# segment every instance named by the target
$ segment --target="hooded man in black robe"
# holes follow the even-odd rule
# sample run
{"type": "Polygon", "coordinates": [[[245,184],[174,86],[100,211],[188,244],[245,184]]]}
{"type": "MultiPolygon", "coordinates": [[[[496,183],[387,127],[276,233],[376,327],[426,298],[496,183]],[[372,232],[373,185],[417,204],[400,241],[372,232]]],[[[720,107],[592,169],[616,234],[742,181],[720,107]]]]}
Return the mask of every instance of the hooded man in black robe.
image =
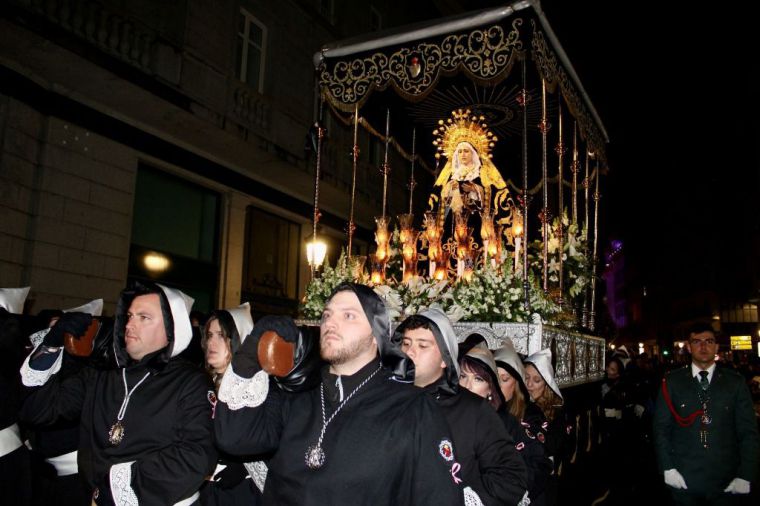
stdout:
{"type": "Polygon", "coordinates": [[[98,369],[73,361],[63,347],[65,333],[80,337],[93,320],[86,313],[65,313],[27,359],[20,370],[24,385],[34,389],[24,403],[21,414],[23,420],[36,425],[52,424],[59,419],[80,419],[78,467],[93,494],[93,501],[98,504],[135,505],[191,505],[197,500],[199,486],[214,467],[216,460],[212,430],[212,386],[204,371],[176,357],[187,347],[192,335],[188,313],[193,300],[181,292],[161,285],[137,283],[122,293],[113,324],[103,318],[99,332],[113,332],[112,348],[117,367],[109,370],[98,369]]]}
{"type": "Polygon", "coordinates": [[[527,488],[525,464],[515,448],[514,442],[496,411],[482,398],[459,385],[458,345],[455,333],[446,315],[438,309],[429,309],[405,319],[396,330],[396,340],[401,340],[401,349],[412,358],[415,364],[415,385],[422,388],[436,402],[443,412],[451,430],[464,485],[467,504],[500,505],[516,505],[525,497],[527,488]]]}
{"type": "Polygon", "coordinates": [[[286,392],[271,379],[258,362],[258,342],[264,332],[273,330],[288,342],[298,342],[303,336],[290,318],[266,317],[261,319],[234,359],[222,382],[215,417],[215,432],[220,449],[229,453],[248,454],[270,454],[263,503],[271,505],[317,505],[376,504],[444,506],[463,503],[460,479],[452,473],[455,454],[448,427],[433,401],[412,385],[414,374],[413,364],[391,340],[390,321],[383,301],[368,286],[345,283],[336,288],[326,304],[320,326],[320,354],[324,361],[316,387],[286,392]]]}

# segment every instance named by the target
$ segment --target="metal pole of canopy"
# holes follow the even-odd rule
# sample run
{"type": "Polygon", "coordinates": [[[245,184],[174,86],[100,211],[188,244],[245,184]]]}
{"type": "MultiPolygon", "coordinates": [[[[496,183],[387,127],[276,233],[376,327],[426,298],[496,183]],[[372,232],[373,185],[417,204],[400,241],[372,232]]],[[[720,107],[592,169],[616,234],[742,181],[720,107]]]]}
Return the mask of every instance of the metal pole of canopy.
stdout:
{"type": "Polygon", "coordinates": [[[390,125],[390,110],[386,108],[386,118],[385,141],[384,160],[381,168],[381,172],[383,175],[383,188],[382,217],[386,218],[387,200],[388,174],[390,170],[388,162],[388,151],[390,139],[389,127],[390,125]]]}
{"type": "Polygon", "coordinates": [[[317,140],[316,159],[315,176],[314,199],[313,218],[312,249],[312,257],[310,262],[311,277],[314,278],[317,267],[316,262],[317,250],[317,227],[320,219],[319,204],[319,191],[321,164],[321,156],[323,140],[325,135],[325,129],[322,124],[323,109],[324,101],[320,101],[318,118],[316,123],[317,129],[317,140]]]}
{"type": "Polygon", "coordinates": [[[411,164],[410,177],[408,185],[409,191],[409,208],[408,213],[411,215],[413,211],[413,194],[416,183],[414,176],[414,168],[416,153],[416,128],[413,129],[412,144],[412,149],[411,164]]]}
{"type": "Polygon", "coordinates": [[[544,294],[548,294],[548,228],[549,224],[548,207],[548,173],[547,150],[547,138],[548,128],[546,100],[546,81],[542,77],[542,118],[539,126],[542,136],[542,178],[543,200],[543,208],[541,216],[542,228],[543,252],[542,259],[543,263],[542,276],[543,290],[544,294]]]}
{"type": "Polygon", "coordinates": [[[594,332],[595,328],[595,307],[596,299],[595,295],[596,291],[597,267],[598,259],[598,238],[599,216],[599,201],[601,197],[599,190],[599,184],[600,177],[599,162],[597,159],[596,168],[596,173],[595,190],[593,195],[594,203],[594,242],[593,249],[591,289],[591,309],[589,319],[589,329],[594,332]]]}
{"type": "Polygon", "coordinates": [[[556,151],[558,158],[558,222],[556,232],[558,243],[558,259],[559,271],[558,275],[559,293],[557,302],[561,310],[564,302],[563,293],[564,287],[563,264],[564,235],[563,226],[564,205],[563,200],[563,168],[565,147],[563,139],[562,95],[558,92],[558,116],[559,114],[558,142],[556,146],[556,151]]]}
{"type": "MultiPolygon", "coordinates": [[[[589,246],[588,248],[590,230],[589,215],[589,190],[590,186],[589,171],[589,164],[590,154],[587,147],[585,155],[585,175],[582,184],[584,191],[584,201],[585,213],[584,226],[586,230],[586,235],[584,243],[584,256],[588,261],[589,255],[589,246]]],[[[589,312],[588,301],[590,289],[590,283],[588,283],[584,291],[584,296],[582,312],[582,327],[588,328],[589,324],[589,312]]],[[[587,264],[586,269],[587,269],[586,273],[590,276],[589,267],[587,264]]]]}
{"type": "Polygon", "coordinates": [[[522,217],[524,242],[525,246],[522,253],[522,261],[523,267],[522,271],[523,285],[524,307],[527,314],[530,315],[530,283],[528,277],[528,248],[529,240],[528,233],[529,229],[527,220],[528,214],[528,207],[530,197],[528,187],[528,142],[527,144],[528,130],[527,107],[528,103],[526,57],[522,59],[522,88],[520,98],[523,111],[522,140],[522,175],[523,181],[521,209],[522,217]]]}
{"type": "Polygon", "coordinates": [[[355,107],[354,120],[354,125],[353,146],[352,153],[353,157],[352,178],[352,184],[350,200],[350,208],[348,230],[348,250],[347,254],[349,259],[352,257],[352,243],[353,235],[355,230],[354,215],[356,180],[359,151],[358,142],[358,103],[355,107]]]}
{"type": "Polygon", "coordinates": [[[578,150],[577,141],[577,121],[574,121],[573,128],[573,158],[571,166],[572,178],[572,193],[573,197],[572,202],[572,224],[578,225],[578,215],[577,182],[577,178],[579,170],[578,150]]]}

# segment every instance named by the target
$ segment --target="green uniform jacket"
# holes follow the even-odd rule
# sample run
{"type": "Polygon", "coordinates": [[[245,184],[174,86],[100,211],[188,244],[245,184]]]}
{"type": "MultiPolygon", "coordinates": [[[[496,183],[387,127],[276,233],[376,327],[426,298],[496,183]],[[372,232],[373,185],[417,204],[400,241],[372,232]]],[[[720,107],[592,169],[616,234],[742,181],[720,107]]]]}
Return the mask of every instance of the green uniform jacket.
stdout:
{"type": "MultiPolygon", "coordinates": [[[[710,400],[708,410],[713,422],[708,426],[707,449],[700,441],[701,422],[699,416],[689,428],[679,426],[665,401],[661,389],[658,396],[653,423],[655,443],[660,471],[676,468],[684,478],[690,493],[710,494],[722,491],[736,477],[753,482],[757,477],[760,442],[752,399],[743,377],[735,371],[717,366],[708,391],[710,400]]],[[[702,408],[698,395],[701,388],[697,380],[691,376],[691,365],[667,373],[664,378],[675,411],[683,418],[702,408]]]]}

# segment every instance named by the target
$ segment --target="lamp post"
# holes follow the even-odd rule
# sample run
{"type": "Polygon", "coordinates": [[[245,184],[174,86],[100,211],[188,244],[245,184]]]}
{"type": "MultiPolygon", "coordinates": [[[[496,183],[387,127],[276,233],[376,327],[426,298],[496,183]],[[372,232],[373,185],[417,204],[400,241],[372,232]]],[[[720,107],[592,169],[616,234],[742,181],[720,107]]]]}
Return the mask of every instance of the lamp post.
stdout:
{"type": "Polygon", "coordinates": [[[319,239],[314,235],[310,235],[307,241],[306,246],[307,261],[310,267],[312,279],[323,263],[325,259],[327,251],[327,244],[323,241],[319,239]]]}

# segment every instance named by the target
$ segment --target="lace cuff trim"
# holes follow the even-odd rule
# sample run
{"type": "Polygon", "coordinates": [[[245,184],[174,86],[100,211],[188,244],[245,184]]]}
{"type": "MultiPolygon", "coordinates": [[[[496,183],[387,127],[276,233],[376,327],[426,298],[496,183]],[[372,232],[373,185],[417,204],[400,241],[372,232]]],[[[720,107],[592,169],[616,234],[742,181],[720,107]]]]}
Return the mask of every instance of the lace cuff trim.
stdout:
{"type": "Polygon", "coordinates": [[[531,501],[528,495],[528,491],[526,491],[523,497],[517,506],[527,506],[531,504],[531,501]]]}
{"type": "Polygon", "coordinates": [[[116,506],[138,506],[138,499],[131,487],[131,466],[135,461],[112,465],[109,474],[110,485],[113,499],[116,506]]]}
{"type": "Polygon", "coordinates": [[[465,506],[485,506],[478,495],[470,486],[464,488],[464,502],[465,506]]]}
{"type": "Polygon", "coordinates": [[[219,401],[226,403],[230,410],[238,410],[244,407],[252,408],[261,405],[267,397],[269,388],[269,375],[264,371],[259,371],[251,378],[245,378],[238,376],[230,365],[229,370],[225,372],[219,390],[218,397],[219,401]]]}
{"type": "Polygon", "coordinates": [[[254,483],[261,493],[265,492],[264,491],[264,486],[266,479],[268,471],[266,464],[262,461],[257,461],[251,462],[244,463],[244,466],[248,472],[254,483]]]}
{"type": "Polygon", "coordinates": [[[35,348],[41,344],[47,334],[50,332],[51,328],[46,328],[41,330],[30,335],[29,338],[34,348],[35,348]]]}
{"type": "Polygon", "coordinates": [[[62,347],[58,352],[58,356],[53,364],[49,369],[43,370],[38,370],[31,368],[29,364],[30,358],[34,355],[38,348],[35,349],[24,361],[20,370],[20,374],[24,385],[28,387],[42,386],[48,381],[50,377],[57,373],[61,369],[63,352],[62,347]]]}

